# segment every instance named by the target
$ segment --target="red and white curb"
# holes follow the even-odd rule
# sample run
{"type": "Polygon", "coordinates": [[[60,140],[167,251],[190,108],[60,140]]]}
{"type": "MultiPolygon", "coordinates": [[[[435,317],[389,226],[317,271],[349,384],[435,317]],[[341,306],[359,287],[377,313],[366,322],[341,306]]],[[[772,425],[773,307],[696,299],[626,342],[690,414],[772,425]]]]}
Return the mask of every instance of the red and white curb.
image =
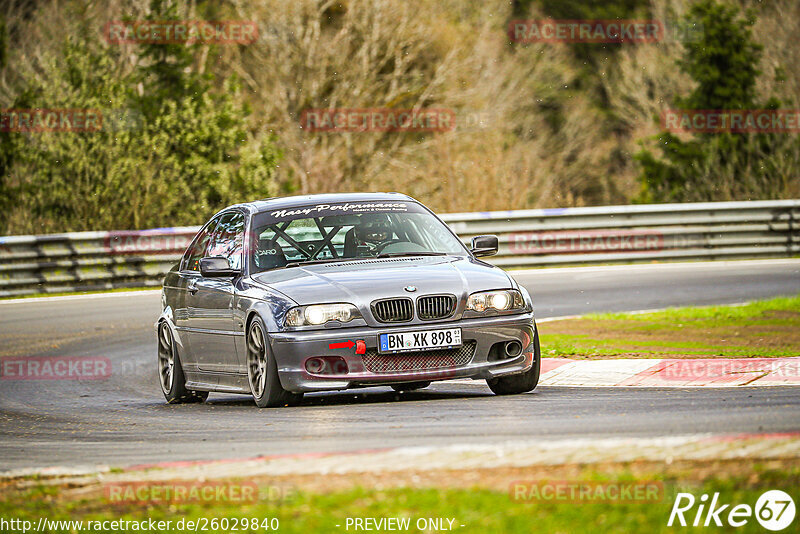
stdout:
{"type": "MultiPolygon", "coordinates": [[[[629,386],[634,387],[707,387],[756,386],[787,386],[800,385],[800,357],[783,358],[713,359],[633,359],[577,360],[558,358],[542,358],[539,386],[602,387],[629,386]]],[[[448,383],[469,384],[482,384],[482,382],[469,379],[454,379],[448,383]]]]}
{"type": "Polygon", "coordinates": [[[633,359],[597,360],[543,359],[539,385],[547,386],[637,386],[660,387],[699,387],[756,386],[800,385],[800,357],[784,358],[714,359],[633,359]]]}
{"type": "Polygon", "coordinates": [[[112,471],[107,467],[25,469],[0,473],[0,480],[36,475],[50,479],[57,483],[85,484],[136,481],[189,480],[271,476],[314,475],[361,473],[379,473],[444,469],[467,470],[476,469],[581,463],[653,461],[670,463],[677,460],[787,459],[800,457],[800,432],[772,434],[746,434],[724,435],[699,434],[658,437],[629,437],[510,441],[500,443],[418,447],[406,447],[338,453],[319,453],[280,455],[214,461],[174,462],[136,466],[120,471],[112,471]]]}

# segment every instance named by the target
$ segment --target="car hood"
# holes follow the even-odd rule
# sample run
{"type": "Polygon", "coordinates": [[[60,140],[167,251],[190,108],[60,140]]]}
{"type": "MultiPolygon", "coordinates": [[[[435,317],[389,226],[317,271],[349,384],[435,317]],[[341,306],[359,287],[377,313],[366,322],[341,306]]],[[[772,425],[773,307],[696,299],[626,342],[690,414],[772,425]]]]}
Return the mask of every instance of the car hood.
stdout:
{"type": "Polygon", "coordinates": [[[477,291],[517,287],[502,269],[469,258],[449,257],[420,257],[381,259],[322,264],[269,271],[254,276],[255,280],[287,296],[300,305],[330,302],[348,302],[360,306],[366,306],[374,300],[382,298],[446,293],[455,295],[460,298],[477,291]],[[410,286],[416,287],[416,291],[410,292],[405,289],[410,286]]]}

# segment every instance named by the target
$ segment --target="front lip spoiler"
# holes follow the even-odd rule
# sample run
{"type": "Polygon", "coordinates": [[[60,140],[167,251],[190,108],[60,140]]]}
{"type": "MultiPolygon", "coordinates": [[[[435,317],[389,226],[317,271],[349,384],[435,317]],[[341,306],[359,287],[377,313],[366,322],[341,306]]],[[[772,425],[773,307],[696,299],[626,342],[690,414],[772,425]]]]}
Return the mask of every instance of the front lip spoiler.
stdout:
{"type": "Polygon", "coordinates": [[[436,369],[424,371],[414,371],[407,373],[394,373],[374,374],[362,373],[333,376],[329,375],[311,375],[305,371],[295,370],[282,370],[280,374],[288,374],[287,378],[294,377],[293,383],[302,384],[299,390],[307,392],[333,390],[341,390],[359,387],[378,386],[414,382],[441,381],[469,378],[476,380],[489,379],[512,374],[516,374],[527,371],[533,363],[533,353],[524,353],[517,357],[507,360],[470,364],[465,367],[436,369]]]}
{"type": "Polygon", "coordinates": [[[280,380],[283,387],[289,391],[302,392],[333,390],[413,382],[438,381],[461,378],[490,379],[501,376],[521,373],[530,369],[534,362],[533,352],[525,352],[513,358],[488,361],[488,350],[496,343],[514,339],[522,341],[526,333],[532,341],[535,325],[533,313],[511,315],[475,318],[431,323],[424,325],[406,325],[382,328],[368,327],[328,330],[281,332],[269,334],[271,347],[277,363],[280,380]],[[364,340],[369,350],[377,348],[378,334],[395,331],[440,329],[459,326],[463,331],[462,338],[475,340],[477,344],[476,351],[470,361],[462,365],[430,369],[400,369],[396,371],[372,372],[365,368],[361,357],[352,350],[332,349],[330,344],[348,341],[364,340]],[[323,375],[307,373],[304,363],[310,356],[339,356],[344,358],[351,372],[341,375],[323,375]]]}
{"type": "Polygon", "coordinates": [[[443,368],[424,370],[411,370],[407,372],[381,373],[350,373],[343,375],[322,375],[306,373],[309,378],[325,380],[356,382],[383,382],[388,380],[399,383],[414,381],[443,380],[463,377],[460,375],[469,376],[487,371],[494,375],[506,373],[498,372],[498,367],[514,366],[527,363],[531,353],[523,353],[516,357],[504,360],[469,364],[459,367],[443,368]]]}

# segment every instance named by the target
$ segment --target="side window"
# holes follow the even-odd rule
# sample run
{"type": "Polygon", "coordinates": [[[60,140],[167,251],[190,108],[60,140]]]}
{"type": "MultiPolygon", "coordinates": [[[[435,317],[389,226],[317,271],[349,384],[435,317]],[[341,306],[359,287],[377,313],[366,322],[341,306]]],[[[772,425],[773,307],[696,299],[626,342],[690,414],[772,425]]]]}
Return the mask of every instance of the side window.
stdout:
{"type": "Polygon", "coordinates": [[[205,251],[212,233],[221,218],[217,217],[204,227],[194,240],[184,255],[182,270],[199,271],[199,260],[205,256],[205,251]]]}
{"type": "Polygon", "coordinates": [[[234,211],[223,214],[216,228],[213,232],[208,243],[206,255],[224,257],[228,259],[231,268],[236,269],[241,269],[242,265],[242,255],[244,242],[245,220],[245,216],[240,212],[234,211]]]}

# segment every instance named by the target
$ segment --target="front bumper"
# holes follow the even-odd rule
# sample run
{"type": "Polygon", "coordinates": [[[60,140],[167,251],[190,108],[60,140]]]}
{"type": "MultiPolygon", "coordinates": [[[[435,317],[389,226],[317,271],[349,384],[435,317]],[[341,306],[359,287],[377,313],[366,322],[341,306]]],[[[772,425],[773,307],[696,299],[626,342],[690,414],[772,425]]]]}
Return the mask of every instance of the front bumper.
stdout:
{"type": "MultiPolygon", "coordinates": [[[[270,334],[270,345],[277,364],[282,388],[294,392],[308,392],[423,381],[432,381],[459,378],[488,379],[525,372],[531,368],[535,359],[533,341],[536,326],[532,313],[515,315],[465,319],[453,321],[397,326],[345,328],[326,330],[295,331],[270,334]],[[427,369],[405,366],[400,370],[375,372],[362,355],[355,354],[355,348],[330,348],[330,344],[365,341],[368,352],[374,356],[377,350],[379,333],[434,330],[461,327],[463,344],[474,343],[475,348],[471,358],[465,363],[446,364],[427,369]],[[349,368],[347,374],[327,375],[310,374],[304,367],[308,357],[334,356],[343,358],[349,368]],[[514,340],[521,342],[523,349],[519,356],[496,360],[499,344],[514,340]]],[[[424,353],[401,353],[394,355],[380,355],[384,358],[407,358],[412,362],[415,355],[430,354],[435,351],[424,353]]]]}

